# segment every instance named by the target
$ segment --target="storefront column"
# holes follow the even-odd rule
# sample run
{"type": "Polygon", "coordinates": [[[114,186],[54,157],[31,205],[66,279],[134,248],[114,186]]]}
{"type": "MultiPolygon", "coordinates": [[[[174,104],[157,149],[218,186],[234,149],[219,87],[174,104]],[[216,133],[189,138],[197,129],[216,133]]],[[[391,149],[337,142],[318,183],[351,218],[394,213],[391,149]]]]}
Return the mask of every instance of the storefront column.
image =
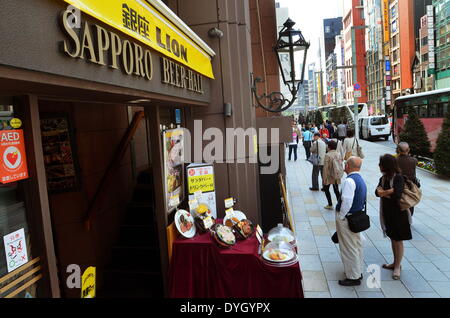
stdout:
{"type": "Polygon", "coordinates": [[[48,197],[46,176],[42,145],[38,100],[36,95],[28,95],[19,98],[21,106],[21,111],[23,119],[23,125],[26,129],[25,141],[28,161],[28,169],[30,181],[27,185],[27,192],[30,197],[30,201],[33,209],[32,213],[33,231],[34,237],[38,239],[37,242],[40,246],[42,263],[44,270],[44,281],[48,282],[49,287],[44,286],[46,297],[61,298],[58,278],[51,219],[48,197]]]}
{"type": "Polygon", "coordinates": [[[163,173],[164,169],[164,164],[162,154],[163,153],[162,146],[160,126],[160,117],[159,106],[145,106],[146,119],[150,137],[151,163],[154,183],[155,205],[155,215],[157,223],[160,252],[161,265],[163,280],[164,294],[167,298],[168,292],[167,286],[168,282],[168,277],[167,277],[169,265],[168,254],[168,247],[166,229],[168,225],[168,218],[164,188],[164,177],[163,173]]]}

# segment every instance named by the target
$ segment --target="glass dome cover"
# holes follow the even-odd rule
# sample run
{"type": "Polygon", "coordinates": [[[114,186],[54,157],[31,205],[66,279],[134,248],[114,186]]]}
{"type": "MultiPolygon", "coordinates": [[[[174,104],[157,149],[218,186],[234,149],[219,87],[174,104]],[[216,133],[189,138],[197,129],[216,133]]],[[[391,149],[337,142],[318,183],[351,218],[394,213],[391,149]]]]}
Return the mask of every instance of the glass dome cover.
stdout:
{"type": "Polygon", "coordinates": [[[268,236],[268,240],[271,242],[281,242],[290,243],[295,246],[295,236],[293,232],[289,229],[285,227],[281,224],[278,224],[277,227],[276,227],[269,231],[268,236]]]}

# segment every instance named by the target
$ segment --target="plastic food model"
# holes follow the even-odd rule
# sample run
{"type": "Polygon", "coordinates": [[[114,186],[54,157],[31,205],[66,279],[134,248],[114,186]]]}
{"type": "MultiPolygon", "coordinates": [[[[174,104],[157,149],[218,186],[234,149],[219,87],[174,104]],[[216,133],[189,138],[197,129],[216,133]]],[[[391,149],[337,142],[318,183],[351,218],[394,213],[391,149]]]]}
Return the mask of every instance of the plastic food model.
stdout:
{"type": "Polygon", "coordinates": [[[228,227],[220,224],[216,224],[215,229],[214,227],[216,239],[220,245],[224,245],[229,246],[234,245],[236,242],[236,238],[231,228],[228,227]]]}
{"type": "Polygon", "coordinates": [[[253,233],[254,229],[253,225],[251,222],[251,221],[245,219],[236,223],[233,227],[238,234],[240,238],[245,239],[249,237],[253,233]]]}
{"type": "Polygon", "coordinates": [[[188,220],[183,216],[185,215],[181,215],[180,218],[180,228],[182,233],[184,233],[189,232],[193,225],[193,223],[188,220]]]}
{"type": "Polygon", "coordinates": [[[286,266],[290,266],[298,262],[297,255],[294,248],[291,244],[281,241],[272,242],[267,245],[264,249],[262,256],[262,261],[269,266],[282,267],[286,266]]]}
{"type": "Polygon", "coordinates": [[[204,231],[208,230],[205,226],[204,222],[203,222],[207,217],[211,217],[214,225],[215,221],[215,220],[212,216],[211,210],[209,208],[206,204],[202,203],[198,205],[198,207],[194,210],[196,211],[196,215],[195,219],[197,226],[201,232],[206,232],[204,231]]]}

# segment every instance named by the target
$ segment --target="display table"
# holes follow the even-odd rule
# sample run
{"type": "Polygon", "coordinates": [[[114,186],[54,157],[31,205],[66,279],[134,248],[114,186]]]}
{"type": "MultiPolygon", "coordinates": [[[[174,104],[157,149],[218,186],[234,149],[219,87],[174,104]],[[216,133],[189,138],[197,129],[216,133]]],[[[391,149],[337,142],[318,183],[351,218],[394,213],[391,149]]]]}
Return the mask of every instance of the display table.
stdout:
{"type": "Polygon", "coordinates": [[[237,241],[236,245],[228,249],[223,249],[217,246],[210,233],[200,234],[191,239],[178,238],[173,242],[172,260],[169,271],[169,297],[174,298],[299,298],[304,298],[302,287],[300,267],[298,263],[288,267],[274,267],[264,264],[260,259],[258,253],[259,244],[255,235],[244,241],[237,241]]]}

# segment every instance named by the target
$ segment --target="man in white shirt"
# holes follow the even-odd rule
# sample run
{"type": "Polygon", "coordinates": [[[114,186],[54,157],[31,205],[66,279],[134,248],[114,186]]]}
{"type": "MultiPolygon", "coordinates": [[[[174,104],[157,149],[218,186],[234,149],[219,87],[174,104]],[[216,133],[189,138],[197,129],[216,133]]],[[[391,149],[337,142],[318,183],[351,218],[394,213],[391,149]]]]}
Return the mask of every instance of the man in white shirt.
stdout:
{"type": "Polygon", "coordinates": [[[338,237],[341,256],[345,271],[346,279],[338,281],[341,286],[357,286],[361,284],[362,276],[363,252],[362,242],[360,233],[355,233],[351,231],[348,225],[348,221],[346,217],[348,213],[359,213],[364,211],[366,202],[367,188],[365,183],[359,172],[362,165],[362,159],[358,157],[351,157],[346,161],[345,171],[348,175],[342,186],[342,190],[341,199],[336,208],[336,229],[338,237]]]}

